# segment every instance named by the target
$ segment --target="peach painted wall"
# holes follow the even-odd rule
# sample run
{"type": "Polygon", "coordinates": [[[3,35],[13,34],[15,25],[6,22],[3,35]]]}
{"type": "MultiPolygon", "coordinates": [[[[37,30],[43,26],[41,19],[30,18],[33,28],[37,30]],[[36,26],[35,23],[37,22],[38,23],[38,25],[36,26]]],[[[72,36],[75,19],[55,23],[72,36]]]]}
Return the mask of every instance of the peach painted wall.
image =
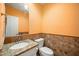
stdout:
{"type": "MultiPolygon", "coordinates": [[[[20,24],[21,27],[18,28],[20,28],[19,31],[29,31],[29,34],[42,33],[46,33],[57,34],[64,35],[75,36],[79,36],[79,19],[78,21],[79,17],[79,11],[78,13],[79,8],[79,4],[48,4],[46,5],[42,4],[44,5],[36,4],[31,4],[30,2],[29,7],[29,17],[26,17],[30,19],[28,20],[27,21],[29,22],[27,27],[29,28],[26,30],[22,29],[23,25],[20,24]]],[[[8,12],[8,14],[16,15],[17,16],[18,15],[19,19],[20,20],[24,19],[23,18],[22,15],[25,16],[25,14],[19,11],[18,12],[14,11],[13,13],[11,12],[8,12]],[[17,14],[13,14],[16,13],[17,13],[17,14]]],[[[10,6],[7,6],[7,11],[9,7],[9,10],[10,11],[13,9],[10,9],[10,6]]],[[[23,21],[19,21],[21,22],[19,23],[25,22],[23,21]]]]}
{"type": "Polygon", "coordinates": [[[41,33],[41,31],[42,27],[41,29],[42,23],[42,18],[41,19],[42,16],[41,15],[40,8],[39,10],[40,6],[37,4],[31,4],[30,2],[29,7],[29,34],[41,33]]]}
{"type": "Polygon", "coordinates": [[[17,9],[16,9],[9,5],[6,5],[6,12],[8,15],[17,16],[19,17],[19,32],[28,32],[29,30],[29,18],[28,13],[25,13],[17,9]]]}
{"type": "Polygon", "coordinates": [[[42,32],[43,33],[47,33],[58,34],[65,35],[74,36],[78,36],[79,38],[79,4],[51,4],[51,6],[50,4],[48,8],[47,6],[47,10],[45,12],[43,16],[43,20],[42,18],[43,22],[43,24],[42,29],[43,27],[42,32]]]}

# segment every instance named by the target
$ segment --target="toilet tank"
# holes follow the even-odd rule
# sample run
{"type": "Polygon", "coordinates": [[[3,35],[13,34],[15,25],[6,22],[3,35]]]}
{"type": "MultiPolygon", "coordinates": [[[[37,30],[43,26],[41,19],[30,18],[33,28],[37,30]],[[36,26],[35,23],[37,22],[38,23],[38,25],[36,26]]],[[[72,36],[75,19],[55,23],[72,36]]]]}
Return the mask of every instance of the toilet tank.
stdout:
{"type": "Polygon", "coordinates": [[[44,43],[44,38],[40,38],[35,40],[38,44],[38,48],[39,48],[43,47],[44,43]]]}

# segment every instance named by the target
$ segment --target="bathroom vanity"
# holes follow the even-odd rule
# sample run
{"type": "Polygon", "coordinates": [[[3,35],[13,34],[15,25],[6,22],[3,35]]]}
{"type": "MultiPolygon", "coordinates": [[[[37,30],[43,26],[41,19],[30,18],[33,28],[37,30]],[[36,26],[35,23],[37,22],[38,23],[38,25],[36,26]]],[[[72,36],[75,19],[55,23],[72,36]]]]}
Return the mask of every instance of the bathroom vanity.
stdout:
{"type": "Polygon", "coordinates": [[[20,41],[7,44],[4,44],[3,48],[0,52],[0,56],[35,56],[37,52],[37,45],[39,44],[29,39],[24,40],[20,41]],[[28,45],[21,48],[20,46],[23,44],[24,46],[24,43],[28,43],[28,45]],[[17,44],[18,44],[21,43],[21,45],[18,45],[17,44]],[[16,47],[16,46],[17,45],[17,47],[17,48],[13,48],[16,47]]]}

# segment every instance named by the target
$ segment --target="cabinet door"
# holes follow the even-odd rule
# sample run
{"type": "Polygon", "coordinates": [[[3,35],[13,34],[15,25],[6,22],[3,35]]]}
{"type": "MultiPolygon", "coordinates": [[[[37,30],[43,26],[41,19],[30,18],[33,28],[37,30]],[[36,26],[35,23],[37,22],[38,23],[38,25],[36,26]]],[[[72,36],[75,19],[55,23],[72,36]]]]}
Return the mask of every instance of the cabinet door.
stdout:
{"type": "Polygon", "coordinates": [[[0,3],[0,13],[5,14],[5,4],[4,3],[0,3]]]}
{"type": "Polygon", "coordinates": [[[0,50],[2,47],[4,42],[5,32],[5,16],[3,15],[1,16],[0,17],[0,50]]]}
{"type": "MultiPolygon", "coordinates": [[[[2,7],[4,7],[2,3],[0,3],[0,50],[2,47],[4,42],[5,34],[5,15],[3,13],[2,7]],[[1,12],[2,12],[2,13],[1,14],[1,12]],[[2,16],[2,14],[3,14],[3,15],[2,16]]],[[[5,13],[5,12],[4,11],[4,13],[5,13]]]]}

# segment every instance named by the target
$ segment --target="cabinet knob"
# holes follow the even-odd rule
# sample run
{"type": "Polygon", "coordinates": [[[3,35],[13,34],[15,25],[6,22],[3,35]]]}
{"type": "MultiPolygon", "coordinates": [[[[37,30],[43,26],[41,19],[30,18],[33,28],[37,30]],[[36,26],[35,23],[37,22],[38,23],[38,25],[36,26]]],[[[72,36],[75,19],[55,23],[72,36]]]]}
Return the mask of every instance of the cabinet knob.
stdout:
{"type": "Polygon", "coordinates": [[[1,17],[2,16],[6,14],[1,13],[1,17]]]}

